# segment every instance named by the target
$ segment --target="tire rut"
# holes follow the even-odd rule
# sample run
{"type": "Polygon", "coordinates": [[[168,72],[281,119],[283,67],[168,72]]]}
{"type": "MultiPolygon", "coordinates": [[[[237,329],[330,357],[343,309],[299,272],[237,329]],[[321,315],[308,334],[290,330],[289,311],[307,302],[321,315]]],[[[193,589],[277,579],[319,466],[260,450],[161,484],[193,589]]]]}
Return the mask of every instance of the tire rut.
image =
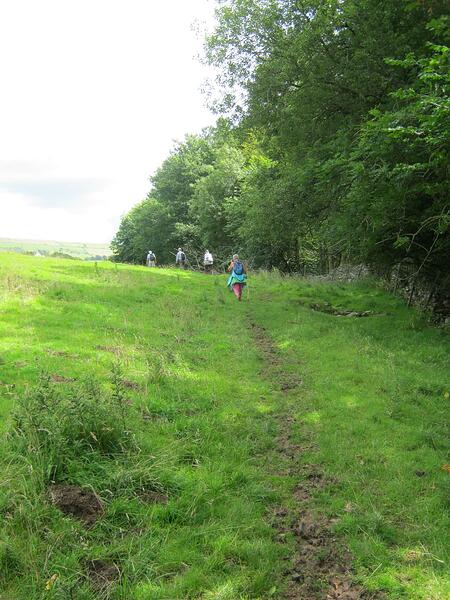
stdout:
{"type": "MultiPolygon", "coordinates": [[[[294,540],[294,549],[292,555],[287,557],[287,564],[282,577],[284,591],[279,600],[380,600],[386,596],[366,591],[354,581],[352,570],[352,557],[341,541],[333,533],[332,528],[335,521],[315,512],[313,499],[314,493],[337,482],[326,478],[316,464],[299,464],[298,458],[303,453],[318,449],[316,442],[308,431],[297,421],[290,406],[291,402],[286,402],[282,412],[278,416],[279,432],[277,438],[277,451],[282,463],[282,471],[277,474],[297,480],[293,493],[293,501],[275,508],[270,518],[275,532],[275,538],[279,544],[286,544],[289,538],[294,540]],[[301,430],[302,444],[296,442],[293,437],[293,427],[301,430]]],[[[282,357],[264,327],[250,319],[249,326],[253,339],[264,358],[265,368],[260,374],[272,384],[278,393],[293,395],[302,384],[301,378],[285,371],[282,357]]]]}

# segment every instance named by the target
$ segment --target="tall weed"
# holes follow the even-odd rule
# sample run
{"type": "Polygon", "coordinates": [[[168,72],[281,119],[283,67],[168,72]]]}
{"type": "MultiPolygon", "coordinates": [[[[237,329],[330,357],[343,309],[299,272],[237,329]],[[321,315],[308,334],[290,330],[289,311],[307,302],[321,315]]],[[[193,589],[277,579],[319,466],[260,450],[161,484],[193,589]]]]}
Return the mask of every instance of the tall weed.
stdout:
{"type": "Polygon", "coordinates": [[[124,394],[117,371],[112,378],[112,390],[103,390],[93,378],[67,385],[55,384],[48,374],[42,374],[36,386],[30,390],[18,404],[13,416],[13,426],[10,436],[13,449],[28,460],[32,465],[41,469],[45,482],[62,480],[70,462],[91,453],[97,453],[101,455],[112,455],[122,452],[136,443],[127,429],[124,408],[124,394]]]}

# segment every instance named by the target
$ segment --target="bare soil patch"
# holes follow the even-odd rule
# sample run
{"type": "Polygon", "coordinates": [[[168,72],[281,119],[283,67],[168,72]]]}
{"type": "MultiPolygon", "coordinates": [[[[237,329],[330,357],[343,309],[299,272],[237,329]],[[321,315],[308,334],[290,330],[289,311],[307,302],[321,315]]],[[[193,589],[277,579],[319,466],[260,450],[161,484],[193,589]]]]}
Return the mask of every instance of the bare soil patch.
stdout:
{"type": "Polygon", "coordinates": [[[121,379],[121,383],[125,388],[134,390],[138,390],[140,389],[140,385],[137,383],[133,381],[125,379],[123,379],[122,381],[121,379]]]}
{"type": "Polygon", "coordinates": [[[310,440],[304,444],[295,443],[292,439],[292,427],[296,420],[291,417],[282,423],[278,441],[278,449],[286,465],[286,475],[299,477],[294,492],[295,503],[286,507],[278,507],[274,513],[273,524],[277,532],[277,541],[285,542],[287,536],[294,538],[295,548],[284,573],[286,584],[284,599],[289,600],[368,600],[382,597],[368,593],[353,581],[351,564],[352,558],[348,551],[332,533],[333,520],[316,513],[312,508],[314,494],[321,489],[334,484],[334,480],[324,476],[318,465],[308,463],[299,466],[296,460],[301,453],[316,448],[315,443],[310,440]]]}
{"type": "MultiPolygon", "coordinates": [[[[315,311],[340,317],[358,317],[356,318],[375,316],[385,316],[386,313],[376,313],[370,310],[362,311],[342,309],[337,308],[326,302],[321,303],[317,302],[308,304],[309,308],[315,311]]],[[[301,304],[305,304],[302,301],[301,304]]]]}
{"type": "Polygon", "coordinates": [[[259,349],[261,350],[264,357],[265,365],[261,371],[261,375],[265,376],[277,381],[280,390],[284,392],[288,392],[301,386],[303,382],[299,375],[295,373],[287,372],[283,367],[282,362],[276,347],[266,332],[265,328],[251,321],[250,322],[251,332],[259,349]]]}
{"type": "Polygon", "coordinates": [[[140,500],[146,503],[161,504],[167,504],[169,499],[168,495],[161,492],[148,490],[144,490],[140,492],[139,491],[138,496],[140,500]]]}
{"type": "Polygon", "coordinates": [[[104,592],[114,583],[120,580],[121,574],[119,567],[114,563],[99,559],[98,559],[87,562],[87,569],[91,587],[97,592],[104,592]]]}
{"type": "Polygon", "coordinates": [[[54,485],[49,488],[49,495],[51,502],[65,514],[70,515],[80,520],[88,527],[92,526],[102,515],[104,511],[103,505],[100,499],[92,490],[74,485],[68,485],[62,484],[60,485],[54,485]]]}
{"type": "Polygon", "coordinates": [[[291,390],[297,388],[303,384],[302,380],[297,374],[291,373],[293,374],[284,373],[280,386],[282,391],[286,392],[291,390]]]}
{"type": "Polygon", "coordinates": [[[77,355],[71,354],[67,351],[63,351],[55,350],[47,348],[45,351],[48,355],[53,356],[60,357],[73,358],[77,358],[77,355]]]}
{"type": "Polygon", "coordinates": [[[280,364],[281,361],[276,348],[272,341],[266,332],[265,328],[257,324],[250,320],[250,327],[252,335],[259,349],[261,350],[264,357],[270,364],[280,364]]]}
{"type": "Polygon", "coordinates": [[[120,347],[103,345],[98,345],[97,344],[96,349],[99,350],[112,353],[117,355],[120,354],[120,347]]]}
{"type": "Polygon", "coordinates": [[[52,381],[56,382],[57,383],[69,383],[75,381],[75,379],[70,377],[63,376],[58,374],[52,374],[51,377],[52,381]]]}

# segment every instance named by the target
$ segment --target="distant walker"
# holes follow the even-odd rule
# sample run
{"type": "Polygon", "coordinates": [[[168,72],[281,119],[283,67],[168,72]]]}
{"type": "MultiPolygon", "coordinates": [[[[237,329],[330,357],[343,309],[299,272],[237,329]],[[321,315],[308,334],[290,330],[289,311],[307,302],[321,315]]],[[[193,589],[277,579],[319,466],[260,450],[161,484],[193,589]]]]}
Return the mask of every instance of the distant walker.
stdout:
{"type": "Polygon", "coordinates": [[[152,250],[149,250],[146,261],[147,267],[155,267],[156,265],[156,256],[153,252],[152,250]]]}
{"type": "Polygon", "coordinates": [[[211,273],[213,269],[213,264],[214,262],[212,254],[207,250],[206,249],[204,256],[203,263],[205,272],[207,273],[211,273]]]}
{"type": "Polygon", "coordinates": [[[176,266],[179,268],[185,269],[186,267],[186,256],[182,249],[178,247],[178,249],[175,262],[176,262],[176,266]]]}

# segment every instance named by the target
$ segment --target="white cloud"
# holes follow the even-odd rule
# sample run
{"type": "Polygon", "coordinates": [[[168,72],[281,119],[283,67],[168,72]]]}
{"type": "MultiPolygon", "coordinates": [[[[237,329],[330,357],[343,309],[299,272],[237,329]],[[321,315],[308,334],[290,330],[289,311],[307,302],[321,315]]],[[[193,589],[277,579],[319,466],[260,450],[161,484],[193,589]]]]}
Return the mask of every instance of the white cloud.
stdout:
{"type": "MultiPolygon", "coordinates": [[[[0,193],[13,194],[19,194],[25,196],[31,204],[44,208],[63,208],[70,209],[77,212],[86,208],[93,194],[98,191],[104,191],[108,182],[91,178],[80,179],[64,178],[42,178],[36,179],[30,178],[16,179],[12,179],[0,180],[0,193]]],[[[101,200],[101,196],[97,199],[101,200]]]]}
{"type": "Polygon", "coordinates": [[[168,154],[173,140],[212,123],[214,119],[206,109],[199,89],[208,73],[194,58],[202,45],[190,28],[194,19],[212,21],[213,2],[206,0],[76,0],[6,0],[0,4],[0,76],[2,83],[0,102],[0,236],[81,241],[108,241],[115,232],[121,215],[145,196],[149,188],[148,178],[168,154]]]}

